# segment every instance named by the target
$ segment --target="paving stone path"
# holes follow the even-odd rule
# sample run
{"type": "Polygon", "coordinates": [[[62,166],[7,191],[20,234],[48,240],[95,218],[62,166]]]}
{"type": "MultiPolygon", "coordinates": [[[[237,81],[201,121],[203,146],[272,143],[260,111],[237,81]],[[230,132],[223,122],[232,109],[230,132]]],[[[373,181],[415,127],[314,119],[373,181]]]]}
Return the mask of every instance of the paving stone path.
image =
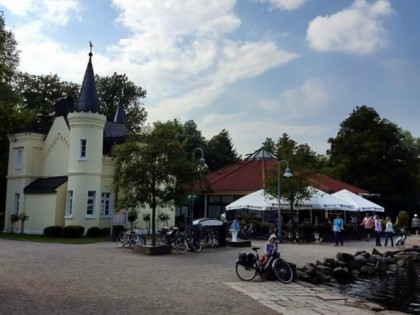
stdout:
{"type": "MultiPolygon", "coordinates": [[[[109,242],[79,245],[51,244],[15,241],[0,239],[0,314],[166,314],[236,314],[247,315],[262,314],[266,315],[287,314],[399,314],[385,310],[374,304],[340,295],[329,290],[301,282],[283,284],[277,281],[261,281],[258,277],[252,282],[239,281],[233,268],[239,251],[250,251],[250,248],[208,248],[199,253],[174,254],[162,256],[153,256],[137,254],[130,250],[117,248],[115,244],[109,242]]],[[[374,241],[368,242],[355,241],[345,243],[343,247],[335,247],[330,243],[297,245],[293,244],[282,244],[280,248],[282,257],[300,267],[309,262],[315,262],[324,258],[334,258],[339,251],[353,254],[360,249],[371,252],[374,247],[374,241]]],[[[420,245],[420,238],[409,237],[406,246],[420,245]]],[[[263,247],[264,241],[253,241],[251,245],[263,247]]],[[[376,248],[382,252],[398,248],[376,248]]]]}

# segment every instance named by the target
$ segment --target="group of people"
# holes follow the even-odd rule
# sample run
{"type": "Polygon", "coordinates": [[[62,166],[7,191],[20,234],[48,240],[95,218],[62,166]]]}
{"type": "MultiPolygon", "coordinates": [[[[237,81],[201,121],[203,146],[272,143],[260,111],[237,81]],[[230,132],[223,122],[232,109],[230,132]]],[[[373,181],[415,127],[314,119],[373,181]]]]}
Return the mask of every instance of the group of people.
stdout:
{"type": "MultiPolygon", "coordinates": [[[[366,237],[366,241],[370,241],[371,234],[375,232],[376,246],[386,247],[390,241],[391,247],[395,246],[393,236],[395,232],[394,231],[393,224],[390,217],[386,217],[385,230],[385,241],[383,246],[381,243],[381,237],[383,230],[382,226],[382,222],[378,215],[371,216],[367,212],[360,225],[363,226],[366,237]]],[[[342,231],[344,230],[344,222],[339,213],[333,221],[332,226],[335,242],[335,246],[343,245],[342,231]]],[[[411,225],[414,233],[418,238],[420,227],[420,220],[417,214],[414,214],[411,225]]],[[[396,246],[404,246],[406,237],[406,235],[403,231],[396,240],[396,246]]]]}
{"type": "MultiPolygon", "coordinates": [[[[382,226],[382,222],[378,215],[371,216],[367,212],[360,225],[363,226],[366,237],[366,241],[370,241],[371,234],[375,232],[376,246],[386,247],[390,241],[391,247],[395,246],[393,238],[394,232],[393,224],[390,217],[386,217],[385,230],[385,241],[383,246],[381,242],[382,226]]],[[[271,234],[265,245],[265,257],[266,266],[270,266],[273,258],[277,255],[278,245],[276,234],[271,234]]],[[[332,227],[335,241],[335,246],[343,245],[342,231],[344,230],[344,221],[338,213],[332,223],[332,227]]],[[[420,223],[420,219],[417,214],[414,214],[411,225],[416,237],[419,237],[420,223]]],[[[406,235],[403,231],[395,241],[395,245],[404,247],[406,235]]]]}

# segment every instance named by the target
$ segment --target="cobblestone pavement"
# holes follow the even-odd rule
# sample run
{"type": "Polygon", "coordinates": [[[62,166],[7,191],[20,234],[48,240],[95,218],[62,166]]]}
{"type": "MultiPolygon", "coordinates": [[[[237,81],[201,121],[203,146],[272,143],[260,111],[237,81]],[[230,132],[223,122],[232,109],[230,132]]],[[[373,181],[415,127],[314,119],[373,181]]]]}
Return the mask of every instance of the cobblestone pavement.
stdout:
{"type": "MultiPolygon", "coordinates": [[[[250,251],[250,248],[208,248],[199,253],[193,253],[152,256],[135,253],[127,249],[120,249],[110,242],[80,245],[51,244],[15,241],[0,239],[0,314],[181,314],[236,314],[247,315],[262,314],[266,315],[285,314],[397,314],[382,309],[376,305],[337,294],[327,289],[300,282],[285,284],[275,281],[261,281],[258,276],[254,281],[248,282],[239,281],[233,268],[239,251],[250,251]]],[[[324,258],[334,258],[338,252],[354,253],[360,250],[371,252],[374,247],[374,240],[370,242],[359,241],[345,242],[343,247],[335,247],[330,243],[297,245],[293,244],[282,244],[280,248],[282,257],[300,267],[309,262],[315,262],[324,258]]],[[[420,238],[408,237],[407,246],[420,245],[420,238]]],[[[263,246],[264,241],[252,241],[253,246],[263,246]]],[[[380,252],[397,248],[378,248],[380,252]]]]}

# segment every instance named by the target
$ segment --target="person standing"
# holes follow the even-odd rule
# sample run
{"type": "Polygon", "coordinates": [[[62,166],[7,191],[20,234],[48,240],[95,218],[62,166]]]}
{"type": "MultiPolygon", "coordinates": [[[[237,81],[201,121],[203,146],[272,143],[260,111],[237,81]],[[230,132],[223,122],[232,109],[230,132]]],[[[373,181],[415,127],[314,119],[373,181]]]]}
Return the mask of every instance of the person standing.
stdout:
{"type": "Polygon", "coordinates": [[[414,214],[413,218],[412,219],[412,229],[414,234],[414,232],[416,233],[416,237],[420,236],[419,235],[420,224],[420,220],[417,214],[414,214]]]}
{"type": "Polygon", "coordinates": [[[366,241],[369,241],[370,239],[371,234],[374,226],[374,223],[372,218],[369,213],[366,213],[366,214],[363,220],[360,225],[362,225],[364,229],[366,236],[366,241]]]}
{"type": "Polygon", "coordinates": [[[389,239],[391,243],[391,247],[393,247],[394,246],[393,237],[394,232],[393,227],[392,221],[391,221],[390,217],[386,217],[385,235],[385,243],[383,247],[386,247],[389,239]]]}
{"type": "Polygon", "coordinates": [[[264,260],[266,264],[265,263],[265,268],[266,270],[270,270],[274,258],[278,257],[278,245],[277,238],[275,234],[271,234],[267,242],[265,244],[265,258],[264,260]]]}
{"type": "Polygon", "coordinates": [[[340,241],[341,246],[343,246],[342,231],[344,228],[344,222],[341,218],[339,214],[337,214],[335,219],[333,221],[333,230],[335,241],[335,246],[339,246],[338,245],[340,241]]]}
{"type": "Polygon", "coordinates": [[[381,242],[382,224],[382,223],[378,215],[375,215],[374,218],[374,225],[376,241],[376,246],[382,246],[381,242]]]}

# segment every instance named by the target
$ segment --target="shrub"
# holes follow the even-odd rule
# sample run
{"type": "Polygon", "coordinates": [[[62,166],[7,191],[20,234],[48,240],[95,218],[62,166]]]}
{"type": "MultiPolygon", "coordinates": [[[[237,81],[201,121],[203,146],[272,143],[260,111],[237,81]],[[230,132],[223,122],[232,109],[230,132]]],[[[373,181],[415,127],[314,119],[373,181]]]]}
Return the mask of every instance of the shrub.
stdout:
{"type": "Polygon", "coordinates": [[[98,227],[91,227],[87,230],[86,234],[87,236],[94,237],[98,237],[102,236],[102,230],[98,227]]]}
{"type": "Polygon", "coordinates": [[[122,225],[114,225],[113,228],[113,235],[116,236],[120,234],[121,232],[125,231],[125,227],[122,225]]]}
{"type": "Polygon", "coordinates": [[[84,233],[84,226],[70,225],[69,226],[65,226],[63,229],[63,236],[69,238],[76,238],[81,237],[84,233]]]}
{"type": "Polygon", "coordinates": [[[101,231],[101,235],[104,236],[109,236],[110,234],[110,230],[112,229],[108,228],[102,228],[101,231]]]}
{"type": "Polygon", "coordinates": [[[61,237],[63,234],[63,228],[60,226],[49,226],[44,229],[43,234],[49,237],[61,237]]]}

